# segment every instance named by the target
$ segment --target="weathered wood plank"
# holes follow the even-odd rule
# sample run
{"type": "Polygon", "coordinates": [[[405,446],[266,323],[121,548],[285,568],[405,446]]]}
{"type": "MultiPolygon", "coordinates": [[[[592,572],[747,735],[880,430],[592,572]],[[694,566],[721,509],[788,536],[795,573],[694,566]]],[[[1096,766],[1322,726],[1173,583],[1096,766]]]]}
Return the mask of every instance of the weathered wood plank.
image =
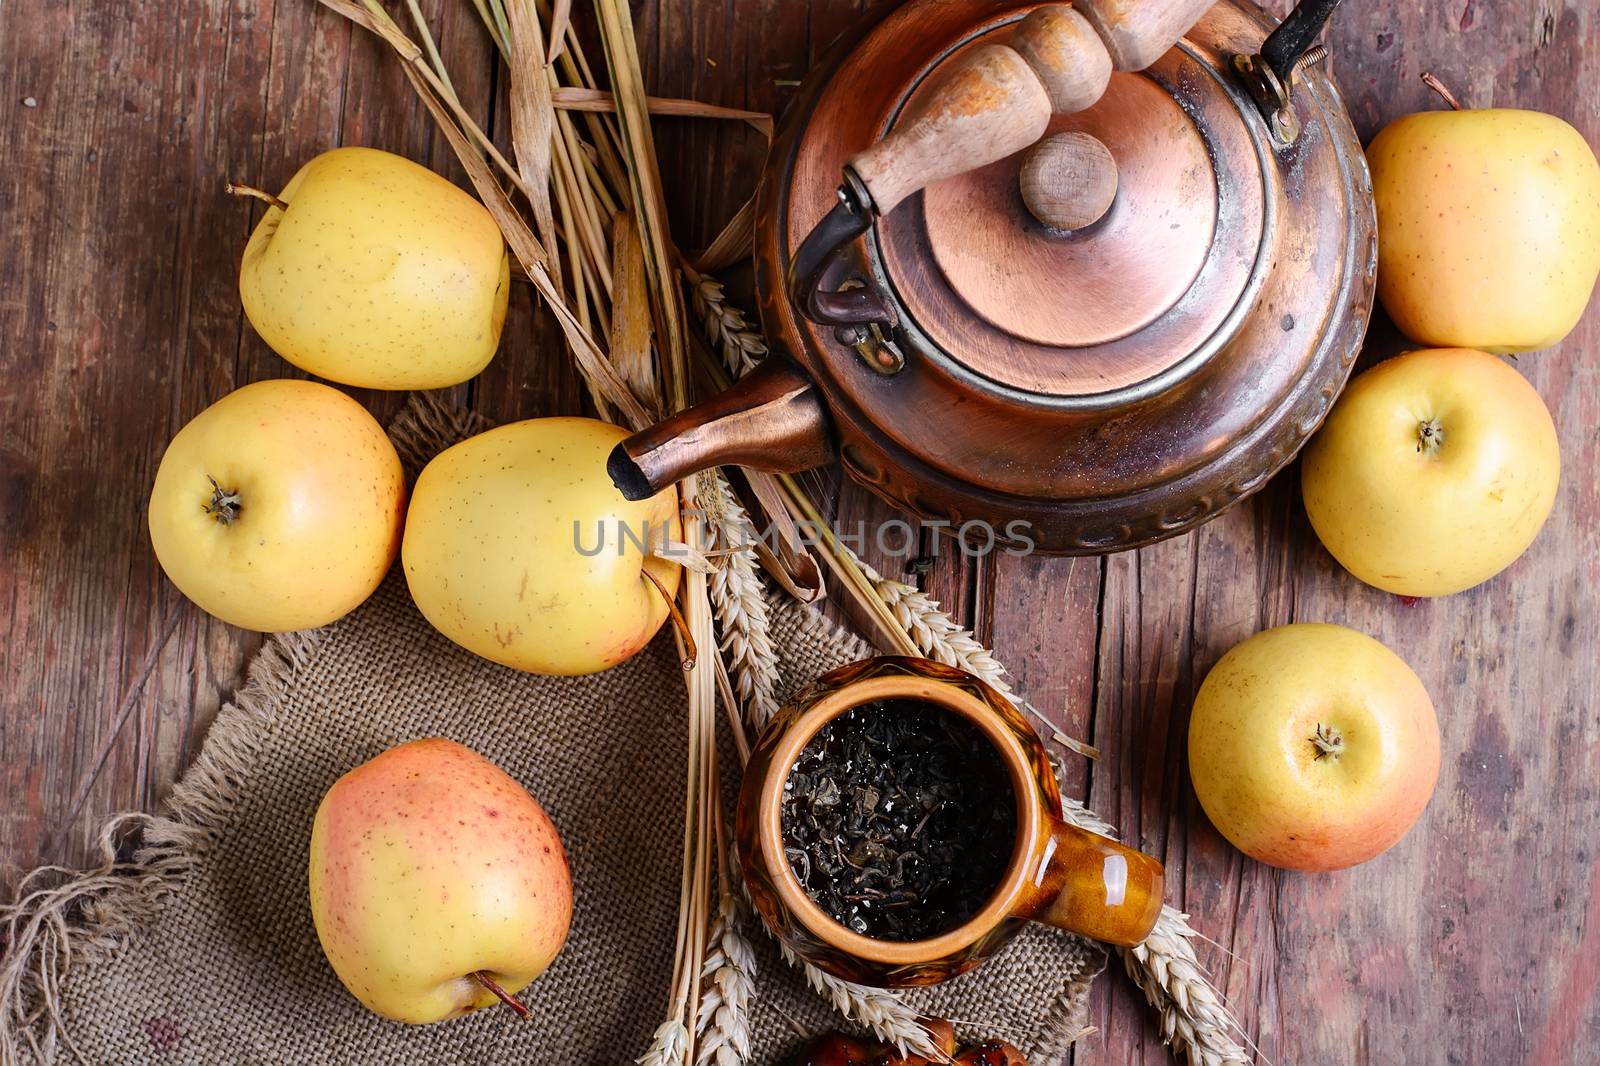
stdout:
{"type": "MultiPolygon", "coordinates": [[[[1600,1028],[1600,866],[1592,839],[1600,813],[1600,687],[1593,650],[1600,645],[1600,488],[1591,472],[1600,458],[1593,351],[1600,349],[1600,311],[1561,347],[1520,363],[1557,413],[1567,477],[1551,525],[1523,562],[1482,590],[1414,607],[1363,588],[1338,571],[1305,527],[1291,470],[1254,501],[1180,541],[1104,560],[990,559],[975,565],[945,551],[925,575],[869,544],[865,555],[887,573],[916,580],[994,643],[1023,692],[1106,753],[1098,765],[1067,758],[1067,785],[1170,865],[1174,897],[1218,943],[1200,951],[1272,1062],[1578,1062],[1600,1028]],[[1188,783],[1183,745],[1189,701],[1206,670],[1233,642],[1270,623],[1318,618],[1356,625],[1388,642],[1417,667],[1438,702],[1447,751],[1438,794],[1420,829],[1387,856],[1357,871],[1314,878],[1276,872],[1240,858],[1203,819],[1188,783]]],[[[390,148],[461,177],[388,56],[311,0],[120,2],[88,8],[19,0],[0,9],[0,248],[7,283],[0,300],[0,678],[0,862],[82,861],[95,825],[116,808],[153,806],[187,759],[258,641],[190,609],[160,575],[144,539],[143,502],[162,447],[179,425],[239,382],[296,372],[262,345],[238,314],[236,259],[257,212],[218,193],[225,177],[280,184],[312,153],[341,142],[390,148]],[[69,834],[56,835],[123,705],[130,716],[69,834]]],[[[1600,143],[1600,12],[1591,0],[1349,2],[1331,34],[1335,68],[1364,137],[1394,115],[1433,104],[1415,76],[1434,68],[1470,103],[1536,107],[1559,112],[1600,143]]],[[[873,5],[863,0],[740,0],[710,7],[695,0],[650,0],[638,6],[648,83],[659,93],[775,110],[830,42],[873,5]]],[[[657,126],[676,239],[689,248],[705,243],[755,185],[763,144],[740,125],[672,119],[657,126]]],[[[583,394],[553,328],[519,286],[501,355],[462,396],[496,420],[582,410],[583,394]]],[[[1073,1057],[1084,1064],[1168,1061],[1132,987],[1112,978],[1096,989],[1096,1034],[1073,1057]]],[[[503,99],[466,4],[424,3],[468,106],[505,137],[503,99]]],[[[896,513],[829,472],[805,479],[839,521],[868,528],[896,513]]],[[[1397,340],[1380,324],[1371,354],[1392,352],[1397,340]]],[[[362,393],[381,416],[400,398],[362,393]]]]}
{"type": "Polygon", "coordinates": [[[8,291],[0,327],[5,375],[5,516],[0,526],[5,596],[0,765],[17,803],[4,813],[3,859],[16,863],[83,856],[91,828],[112,810],[145,805],[161,791],[191,745],[191,727],[220,680],[194,663],[197,649],[236,661],[251,639],[193,619],[158,575],[144,534],[143,507],[160,449],[205,383],[229,382],[237,348],[237,311],[221,311],[222,248],[243,239],[243,226],[210,177],[214,164],[237,160],[259,130],[263,95],[259,28],[244,12],[219,3],[192,4],[181,14],[149,3],[114,3],[91,9],[38,3],[8,6],[0,69],[7,84],[0,133],[3,142],[8,291]],[[131,716],[70,833],[57,833],[123,704],[131,716]],[[177,628],[143,680],[152,646],[170,618],[177,628]]]}
{"type": "MultiPolygon", "coordinates": [[[[1017,690],[1069,736],[1092,743],[1091,724],[1095,702],[1097,622],[1103,567],[1102,559],[1053,559],[1040,556],[1022,557],[999,553],[980,568],[975,608],[975,633],[997,652],[1017,690]]],[[[1063,794],[1085,800],[1093,765],[1084,757],[1052,747],[1061,759],[1063,794]]]]}
{"type": "MultiPolygon", "coordinates": [[[[1600,1016],[1594,785],[1600,746],[1594,649],[1597,640],[1593,354],[1600,337],[1600,311],[1594,308],[1562,347],[1518,362],[1557,415],[1566,470],[1561,499],[1543,536],[1523,560],[1491,584],[1451,599],[1413,604],[1366,588],[1344,574],[1314,540],[1298,501],[1296,470],[1285,472],[1261,497],[1174,545],[1109,559],[1100,658],[1103,683],[1096,708],[1095,739],[1115,735],[1120,756],[1096,766],[1090,800],[1108,817],[1165,855],[1174,879],[1172,896],[1219,945],[1200,950],[1270,1062],[1588,1062],[1600,1016]],[[1206,822],[1188,785],[1183,744],[1189,701],[1206,670],[1237,640],[1271,624],[1315,619],[1352,625],[1384,640],[1418,669],[1438,705],[1446,753],[1436,796],[1419,827],[1386,856],[1353,871],[1319,877],[1282,873],[1241,858],[1206,822]],[[1164,825],[1130,813],[1153,799],[1164,825]],[[1187,576],[1181,554],[1186,543],[1196,566],[1187,576]]],[[[1553,110],[1600,144],[1600,92],[1595,85],[1600,13],[1586,3],[1460,3],[1344,6],[1331,37],[1335,68],[1363,138],[1400,113],[1435,106],[1417,74],[1432,68],[1477,104],[1553,110]]],[[[1097,992],[1096,1021],[1105,1028],[1074,1056],[1079,1063],[1165,1062],[1136,994],[1123,982],[1103,982],[1097,992]]],[[[1391,353],[1404,343],[1380,320],[1363,362],[1391,353]]]]}
{"type": "MultiPolygon", "coordinates": [[[[0,319],[6,374],[5,516],[0,522],[0,583],[6,589],[4,714],[0,714],[0,767],[22,803],[5,811],[0,856],[15,866],[86,859],[96,827],[114,810],[154,806],[192,754],[219,702],[235,688],[259,638],[222,625],[187,606],[159,573],[144,533],[143,504],[164,444],[187,419],[237,385],[269,376],[303,376],[265,347],[242,320],[237,294],[237,259],[258,212],[221,192],[229,177],[269,186],[283,183],[306,158],[349,137],[446,167],[448,147],[435,142],[427,116],[410,104],[412,94],[394,65],[332,12],[299,0],[268,6],[190,0],[174,11],[136,2],[75,12],[45,3],[9,6],[4,60],[10,105],[0,120],[8,160],[5,187],[8,274],[19,282],[0,319]],[[63,40],[77,59],[60,65],[49,59],[63,40]],[[127,726],[110,742],[110,728],[126,705],[127,726]],[[56,833],[94,779],[65,835],[56,833]]],[[[487,43],[449,8],[440,43],[464,75],[460,90],[488,116],[487,43]]],[[[403,396],[360,393],[381,418],[396,409],[403,396]]]]}

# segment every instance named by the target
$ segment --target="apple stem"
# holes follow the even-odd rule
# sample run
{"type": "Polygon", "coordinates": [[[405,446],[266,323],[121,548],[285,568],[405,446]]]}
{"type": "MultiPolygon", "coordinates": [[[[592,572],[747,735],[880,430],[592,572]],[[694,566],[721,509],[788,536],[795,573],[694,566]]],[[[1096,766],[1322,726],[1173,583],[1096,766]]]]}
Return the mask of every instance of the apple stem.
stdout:
{"type": "Polygon", "coordinates": [[[1437,453],[1444,441],[1445,435],[1442,427],[1437,420],[1431,418],[1419,423],[1417,430],[1418,443],[1417,452],[1430,455],[1437,453]]]}
{"type": "Polygon", "coordinates": [[[213,491],[211,499],[204,509],[207,514],[211,515],[224,526],[230,525],[238,518],[242,505],[242,498],[236,489],[223,489],[215,478],[207,475],[213,491]]]}
{"type": "Polygon", "coordinates": [[[289,204],[280,198],[261,189],[248,185],[238,183],[228,182],[225,186],[226,192],[231,195],[252,197],[260,200],[282,211],[287,211],[289,204]]]}
{"type": "Polygon", "coordinates": [[[483,971],[475,971],[469,975],[475,981],[523,1018],[530,1018],[530,1012],[528,1008],[504,989],[483,971]]]}
{"type": "Polygon", "coordinates": [[[1435,75],[1431,72],[1424,72],[1421,76],[1422,81],[1448,104],[1452,110],[1460,111],[1464,108],[1451,90],[1435,75]]]}
{"type": "Polygon", "coordinates": [[[1341,731],[1335,726],[1318,723],[1314,735],[1310,738],[1317,751],[1315,759],[1319,760],[1326,756],[1337,760],[1345,749],[1345,743],[1341,731]]]}
{"type": "Polygon", "coordinates": [[[696,645],[687,622],[679,610],[673,597],[662,583],[646,566],[641,572],[655,587],[662,597],[674,626],[683,642],[685,655],[682,664],[683,671],[687,673],[694,668],[698,656],[696,645]]]}

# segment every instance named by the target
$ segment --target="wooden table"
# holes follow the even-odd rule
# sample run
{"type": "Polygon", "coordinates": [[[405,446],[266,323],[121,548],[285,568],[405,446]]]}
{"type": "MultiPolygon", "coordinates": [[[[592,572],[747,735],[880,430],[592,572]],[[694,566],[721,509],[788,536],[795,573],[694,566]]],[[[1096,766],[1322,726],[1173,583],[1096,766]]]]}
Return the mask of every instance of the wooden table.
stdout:
{"type": "MultiPolygon", "coordinates": [[[[1070,763],[1067,784],[1134,841],[1168,862],[1172,898],[1216,944],[1200,951],[1271,1063],[1595,1062],[1600,1046],[1600,599],[1600,304],[1562,347],[1520,361],[1557,416],[1566,471],[1553,519],[1527,556],[1489,585],[1446,600],[1408,603],[1363,587],[1339,570],[1309,532],[1290,471],[1253,500],[1191,535],[1139,552],[1079,561],[992,557],[971,565],[944,553],[921,583],[990,640],[1025,692],[1105,752],[1098,764],[1070,763]],[[1262,627],[1294,620],[1340,621],[1380,637],[1415,666],[1438,703],[1446,754],[1437,793],[1421,824],[1393,851],[1364,867],[1331,876],[1296,876],[1241,859],[1200,814],[1184,769],[1186,709],[1207,668],[1232,644],[1262,627]]],[[[310,0],[65,3],[12,0],[0,9],[0,654],[0,860],[15,869],[88,859],[97,824],[116,809],[153,807],[188,762],[259,640],[203,616],[163,580],[148,545],[142,510],[163,445],[189,417],[240,383],[293,373],[242,322],[236,287],[238,258],[256,211],[221,192],[228,177],[275,188],[310,154],[339,143],[387,147],[461,177],[389,56],[310,0]]],[[[1434,69],[1468,102],[1553,110],[1600,144],[1600,4],[1593,0],[1348,0],[1332,34],[1335,68],[1363,137],[1397,114],[1435,105],[1417,75],[1434,69]]],[[[652,90],[726,105],[778,111],[822,48],[863,13],[858,0],[648,0],[636,6],[652,90]]],[[[677,238],[688,248],[707,241],[754,186],[765,142],[738,124],[663,119],[657,128],[677,238]]],[[[519,287],[502,354],[456,397],[498,420],[581,410],[580,388],[556,336],[519,287]]],[[[1129,983],[1101,980],[1080,1063],[1166,1062],[1158,1037],[1129,983]]],[[[429,0],[460,93],[503,135],[506,109],[489,110],[491,67],[468,3],[429,0]]],[[[846,485],[836,505],[844,523],[887,516],[881,505],[846,485]]],[[[380,418],[397,409],[399,395],[362,394],[380,418]]],[[[1393,332],[1378,324],[1372,351],[1393,352],[1393,332]]]]}

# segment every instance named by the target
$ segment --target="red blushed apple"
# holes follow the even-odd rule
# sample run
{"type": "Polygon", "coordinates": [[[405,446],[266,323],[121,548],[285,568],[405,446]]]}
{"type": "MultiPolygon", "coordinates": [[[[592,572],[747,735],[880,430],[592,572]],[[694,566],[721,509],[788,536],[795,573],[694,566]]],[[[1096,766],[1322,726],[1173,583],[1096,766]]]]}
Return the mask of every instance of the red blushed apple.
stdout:
{"type": "Polygon", "coordinates": [[[1420,680],[1405,662],[1374,638],[1338,625],[1294,624],[1259,632],[1230,650],[1209,673],[1195,699],[1189,730],[1189,764],[1196,795],[1216,828],[1241,851],[1269,865],[1307,871],[1335,870],[1367,861],[1394,845],[1418,819],[1432,795],[1440,764],[1440,738],[1434,708],[1420,680]]]}
{"type": "Polygon", "coordinates": [[[521,785],[490,761],[456,742],[432,737],[396,746],[344,775],[327,791],[314,819],[310,851],[309,884],[312,915],[325,954],[340,980],[370,1010],[396,1020],[420,1024],[453,1017],[512,996],[545,970],[564,943],[572,912],[572,884],[564,850],[549,816],[521,785]]]}

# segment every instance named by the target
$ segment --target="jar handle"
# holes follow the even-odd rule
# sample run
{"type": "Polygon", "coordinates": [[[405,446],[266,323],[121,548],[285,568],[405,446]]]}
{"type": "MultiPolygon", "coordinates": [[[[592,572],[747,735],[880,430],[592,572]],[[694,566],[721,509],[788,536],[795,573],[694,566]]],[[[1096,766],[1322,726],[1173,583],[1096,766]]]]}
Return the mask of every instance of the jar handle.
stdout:
{"type": "Polygon", "coordinates": [[[1033,908],[1023,916],[1088,938],[1124,947],[1136,946],[1149,935],[1163,906],[1164,870],[1154,857],[1056,818],[1035,878],[1036,892],[1024,905],[1033,908]]]}

